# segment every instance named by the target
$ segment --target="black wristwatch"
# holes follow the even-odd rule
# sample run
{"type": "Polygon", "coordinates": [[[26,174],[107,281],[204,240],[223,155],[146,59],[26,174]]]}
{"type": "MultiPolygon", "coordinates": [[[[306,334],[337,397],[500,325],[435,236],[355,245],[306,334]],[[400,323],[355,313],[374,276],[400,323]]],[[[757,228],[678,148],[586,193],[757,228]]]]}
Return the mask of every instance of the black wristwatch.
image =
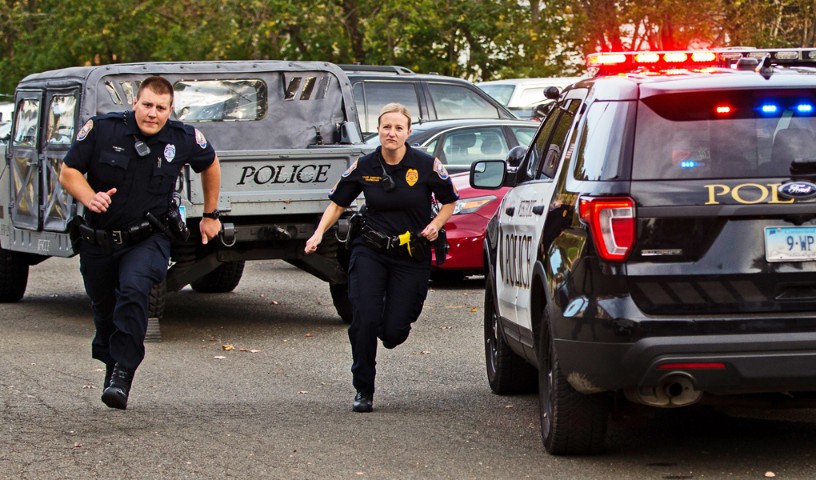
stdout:
{"type": "Polygon", "coordinates": [[[211,212],[207,213],[208,212],[204,212],[202,215],[204,218],[217,219],[221,216],[221,212],[217,209],[216,209],[211,212]]]}

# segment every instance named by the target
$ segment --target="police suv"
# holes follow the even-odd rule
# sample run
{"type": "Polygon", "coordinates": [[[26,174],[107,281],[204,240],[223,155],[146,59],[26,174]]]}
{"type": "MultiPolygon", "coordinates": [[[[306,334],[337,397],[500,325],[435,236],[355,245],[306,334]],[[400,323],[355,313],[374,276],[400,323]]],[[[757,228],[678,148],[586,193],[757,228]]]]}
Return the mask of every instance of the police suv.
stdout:
{"type": "Polygon", "coordinates": [[[586,62],[593,76],[562,91],[526,151],[510,153],[507,161],[482,161],[472,165],[471,182],[475,188],[512,187],[489,225],[485,242],[486,285],[484,327],[488,381],[494,393],[507,394],[538,387],[542,440],[551,454],[583,454],[602,449],[613,397],[655,407],[680,407],[740,393],[794,399],[816,390],[816,49],[728,50],[591,54],[586,62]]]}
{"type": "Polygon", "coordinates": [[[344,251],[331,232],[315,255],[306,256],[303,250],[328,202],[327,193],[343,172],[372,147],[363,144],[350,82],[339,66],[323,62],[254,61],[151,62],[68,68],[29,75],[18,84],[14,97],[15,111],[10,140],[1,155],[5,161],[0,172],[0,302],[15,302],[24,295],[30,266],[52,257],[70,257],[76,253],[68,231],[72,219],[83,214],[84,207],[68,195],[58,182],[62,160],[81,126],[94,115],[130,109],[140,81],[150,75],[161,75],[173,83],[175,99],[173,117],[198,128],[215,147],[222,166],[219,203],[224,231],[219,240],[201,246],[198,224],[203,212],[203,193],[198,176],[185,169],[175,185],[192,235],[186,242],[174,244],[166,283],[157,286],[151,296],[150,315],[157,320],[163,313],[165,291],[177,291],[189,284],[198,292],[231,292],[239,283],[247,260],[282,259],[328,282],[334,303],[343,320],[350,321],[344,251]]]}

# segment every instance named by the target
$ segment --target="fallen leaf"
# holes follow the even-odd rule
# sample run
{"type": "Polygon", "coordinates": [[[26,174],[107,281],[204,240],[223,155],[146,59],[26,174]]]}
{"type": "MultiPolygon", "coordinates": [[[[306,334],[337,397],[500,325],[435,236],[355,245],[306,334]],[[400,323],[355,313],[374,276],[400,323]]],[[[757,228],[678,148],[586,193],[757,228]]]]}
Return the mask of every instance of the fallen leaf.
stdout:
{"type": "Polygon", "coordinates": [[[772,478],[776,476],[774,472],[770,471],[769,471],[764,474],[764,476],[767,478],[772,478]]]}
{"type": "Polygon", "coordinates": [[[215,359],[224,359],[227,357],[223,356],[217,355],[219,356],[214,356],[215,359]]]}
{"type": "Polygon", "coordinates": [[[514,406],[510,404],[509,404],[505,406],[506,409],[510,409],[514,408],[514,406]]]}
{"type": "Polygon", "coordinates": [[[314,334],[310,332],[309,332],[304,335],[305,337],[310,338],[314,336],[314,334]]]}
{"type": "Polygon", "coordinates": [[[80,448],[84,445],[83,444],[79,442],[75,442],[73,446],[75,447],[73,448],[80,448]]]}
{"type": "Polygon", "coordinates": [[[259,352],[259,350],[253,349],[248,349],[244,347],[242,347],[238,350],[241,352],[255,353],[259,352]]]}
{"type": "Polygon", "coordinates": [[[432,353],[429,351],[421,351],[420,354],[425,355],[432,353]]]}
{"type": "Polygon", "coordinates": [[[465,308],[465,306],[463,305],[449,305],[444,308],[450,308],[454,309],[465,308]]]}
{"type": "Polygon", "coordinates": [[[273,299],[270,303],[270,304],[275,305],[279,305],[279,302],[274,300],[273,299]]]}
{"type": "Polygon", "coordinates": [[[470,312],[478,312],[478,308],[474,307],[470,309],[470,312]]]}
{"type": "Polygon", "coordinates": [[[226,344],[222,345],[222,350],[227,351],[232,351],[235,349],[234,345],[230,344],[226,344]]]}
{"type": "Polygon", "coordinates": [[[303,391],[299,391],[298,394],[308,394],[309,392],[304,390],[303,391]]]}

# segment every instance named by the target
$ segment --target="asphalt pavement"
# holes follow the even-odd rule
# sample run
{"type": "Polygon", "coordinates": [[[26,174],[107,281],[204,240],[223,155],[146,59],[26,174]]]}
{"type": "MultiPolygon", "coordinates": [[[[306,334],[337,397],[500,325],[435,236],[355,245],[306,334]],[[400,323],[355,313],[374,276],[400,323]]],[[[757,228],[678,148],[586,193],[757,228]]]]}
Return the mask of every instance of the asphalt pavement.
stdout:
{"type": "Polygon", "coordinates": [[[432,285],[424,312],[406,343],[392,351],[381,349],[378,356],[378,385],[373,414],[351,413],[350,349],[344,324],[336,316],[326,284],[280,261],[249,262],[240,286],[230,294],[204,295],[187,289],[169,296],[159,342],[147,344],[147,356],[135,379],[128,411],[110,410],[100,401],[103,366],[90,358],[91,318],[76,259],[51,259],[31,269],[28,291],[22,302],[0,305],[0,429],[0,477],[24,479],[101,478],[414,479],[532,478],[537,479],[719,479],[768,478],[803,479],[816,477],[816,410],[696,409],[669,411],[623,408],[611,422],[607,453],[585,457],[551,457],[544,452],[539,435],[536,394],[501,397],[491,393],[484,377],[481,277],[454,284],[432,285]]]}

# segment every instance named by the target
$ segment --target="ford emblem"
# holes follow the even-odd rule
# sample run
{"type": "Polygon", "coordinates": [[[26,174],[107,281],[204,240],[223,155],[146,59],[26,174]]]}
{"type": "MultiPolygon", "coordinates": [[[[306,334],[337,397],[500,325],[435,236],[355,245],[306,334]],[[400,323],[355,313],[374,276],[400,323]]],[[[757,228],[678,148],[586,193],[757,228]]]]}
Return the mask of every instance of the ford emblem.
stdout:
{"type": "Polygon", "coordinates": [[[778,188],[779,195],[784,198],[791,199],[808,199],[816,196],[816,187],[813,183],[800,181],[798,182],[792,182],[780,185],[778,188]]]}

